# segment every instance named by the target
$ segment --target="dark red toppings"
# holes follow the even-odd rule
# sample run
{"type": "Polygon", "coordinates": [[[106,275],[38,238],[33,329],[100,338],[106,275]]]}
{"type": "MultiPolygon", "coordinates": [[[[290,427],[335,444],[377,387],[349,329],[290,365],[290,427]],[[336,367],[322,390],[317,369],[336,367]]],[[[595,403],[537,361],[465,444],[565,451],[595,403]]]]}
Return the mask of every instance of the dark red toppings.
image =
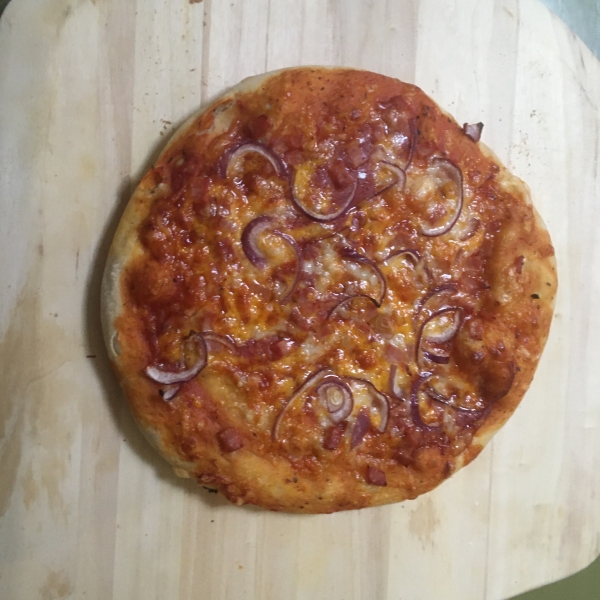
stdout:
{"type": "Polygon", "coordinates": [[[230,453],[240,449],[244,444],[241,436],[237,429],[233,427],[229,427],[219,432],[217,435],[220,446],[223,452],[230,453]]]}
{"type": "Polygon", "coordinates": [[[331,426],[325,430],[323,442],[323,447],[328,450],[332,451],[336,450],[339,446],[342,439],[343,433],[343,429],[339,426],[331,426]]]}
{"type": "Polygon", "coordinates": [[[525,257],[521,255],[515,260],[515,268],[517,273],[521,275],[523,267],[525,261],[525,257]]]}
{"type": "Polygon", "coordinates": [[[363,408],[358,414],[352,431],[351,440],[351,449],[355,448],[361,444],[363,440],[365,435],[370,427],[370,419],[366,409],[363,408]]]}
{"type": "Polygon", "coordinates": [[[387,480],[385,472],[375,467],[368,465],[366,473],[366,480],[369,484],[383,487],[387,485],[387,480]]]}

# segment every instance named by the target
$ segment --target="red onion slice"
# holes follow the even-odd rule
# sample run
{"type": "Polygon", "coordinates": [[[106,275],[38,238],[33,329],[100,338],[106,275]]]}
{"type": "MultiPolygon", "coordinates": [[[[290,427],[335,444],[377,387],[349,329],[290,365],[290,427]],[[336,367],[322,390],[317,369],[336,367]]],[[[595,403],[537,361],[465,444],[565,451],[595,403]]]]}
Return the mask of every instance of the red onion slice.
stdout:
{"type": "Polygon", "coordinates": [[[371,399],[371,405],[380,416],[380,422],[376,429],[381,433],[385,432],[388,424],[390,407],[388,397],[381,392],[367,379],[352,377],[346,377],[342,379],[348,383],[356,382],[368,388],[371,399]]]}
{"type": "Polygon", "coordinates": [[[154,381],[166,385],[187,382],[197,376],[207,364],[207,352],[206,343],[200,334],[193,334],[189,337],[197,344],[199,356],[195,364],[186,370],[175,373],[162,370],[152,366],[148,366],[144,371],[147,376],[154,381]]]}
{"type": "Polygon", "coordinates": [[[282,295],[279,300],[281,304],[287,304],[298,285],[303,268],[303,260],[300,248],[293,237],[277,230],[273,230],[273,234],[278,236],[290,245],[294,252],[296,259],[296,268],[293,280],[286,291],[282,295]]]}
{"type": "Polygon", "coordinates": [[[463,128],[464,133],[475,142],[478,142],[480,139],[482,130],[484,126],[483,122],[478,122],[480,123],[470,124],[464,123],[463,128]]]}
{"type": "Polygon", "coordinates": [[[337,424],[347,418],[352,412],[354,404],[353,394],[349,386],[336,376],[328,376],[318,385],[317,392],[320,402],[327,411],[332,422],[337,424]]]}
{"type": "Polygon", "coordinates": [[[435,312],[423,322],[420,328],[417,342],[415,350],[415,355],[417,363],[419,362],[420,351],[422,346],[423,341],[437,343],[441,343],[449,341],[457,334],[462,324],[462,308],[446,308],[435,312]],[[452,315],[454,320],[442,331],[438,333],[426,335],[425,329],[436,319],[445,315],[452,315]]]}
{"type": "Polygon", "coordinates": [[[396,178],[396,181],[392,182],[381,189],[377,190],[376,195],[381,194],[390,189],[398,185],[401,190],[404,190],[406,183],[406,175],[405,171],[395,164],[388,161],[380,161],[379,164],[383,166],[394,174],[396,178]]]}
{"type": "Polygon", "coordinates": [[[438,402],[448,406],[456,410],[462,411],[473,414],[477,413],[481,413],[484,409],[472,409],[455,405],[451,400],[442,394],[428,383],[425,387],[424,391],[429,397],[438,402]]]}
{"type": "MultiPolygon", "coordinates": [[[[243,249],[246,256],[251,263],[258,268],[265,269],[268,265],[267,259],[258,247],[258,241],[261,235],[271,228],[274,218],[264,215],[255,219],[248,224],[243,231],[241,240],[243,249]]],[[[283,305],[288,301],[295,290],[297,286],[303,266],[302,254],[298,245],[293,237],[274,228],[271,233],[281,238],[291,247],[294,252],[296,260],[296,269],[293,280],[288,288],[281,296],[280,301],[283,305]]]]}
{"type": "Polygon", "coordinates": [[[291,185],[292,200],[295,206],[304,214],[315,221],[324,222],[332,221],[343,215],[351,206],[356,194],[358,183],[355,181],[340,191],[336,192],[338,208],[330,213],[320,213],[306,206],[296,192],[295,182],[291,185]]]}
{"type": "Polygon", "coordinates": [[[479,229],[481,225],[481,221],[473,216],[467,224],[465,230],[461,234],[458,239],[461,241],[465,241],[471,238],[476,234],[479,229]]]}
{"type": "Polygon", "coordinates": [[[343,299],[334,306],[330,311],[327,318],[330,319],[338,312],[342,310],[352,303],[356,300],[361,299],[367,300],[373,304],[377,309],[378,305],[377,302],[371,297],[366,295],[358,294],[343,299]]]}
{"type": "Polygon", "coordinates": [[[413,263],[415,267],[421,259],[421,255],[417,250],[411,249],[402,249],[393,252],[388,255],[383,262],[384,264],[393,259],[397,259],[399,260],[404,257],[409,258],[413,263]]]}
{"type": "Polygon", "coordinates": [[[411,387],[410,399],[411,415],[414,425],[419,428],[431,431],[439,429],[439,426],[435,426],[427,425],[422,419],[419,404],[419,392],[421,387],[432,375],[432,373],[424,372],[416,379],[414,381],[411,387]]]}
{"type": "Polygon", "coordinates": [[[364,256],[349,248],[344,248],[341,252],[342,259],[367,265],[373,269],[379,281],[381,290],[377,298],[372,298],[378,308],[380,307],[387,292],[387,285],[386,280],[379,266],[372,260],[364,256]]]}
{"type": "Polygon", "coordinates": [[[258,247],[258,241],[260,236],[271,227],[273,221],[272,217],[263,215],[256,218],[249,223],[245,228],[242,234],[241,241],[243,250],[250,262],[255,266],[259,268],[266,268],[268,261],[258,247]]]}
{"type": "Polygon", "coordinates": [[[403,399],[402,391],[398,384],[397,379],[398,364],[392,364],[390,365],[389,382],[389,389],[392,396],[399,399],[403,399]]]}
{"type": "Polygon", "coordinates": [[[437,349],[435,350],[426,350],[422,353],[424,357],[432,362],[439,364],[449,364],[450,355],[446,352],[442,350],[437,349]]]}
{"type": "Polygon", "coordinates": [[[282,409],[275,420],[272,433],[272,440],[277,441],[279,434],[279,428],[284,416],[297,399],[301,397],[312,387],[319,383],[328,376],[334,376],[328,369],[321,369],[308,377],[303,383],[289,398],[285,403],[282,409]]]}
{"type": "Polygon", "coordinates": [[[366,410],[367,409],[362,408],[358,414],[352,431],[351,438],[351,449],[353,449],[362,443],[364,437],[368,430],[370,426],[370,418],[366,410]]]}
{"type": "Polygon", "coordinates": [[[445,234],[455,225],[459,218],[463,207],[463,180],[462,173],[459,167],[449,160],[441,157],[433,157],[432,163],[440,168],[445,170],[450,180],[454,182],[457,188],[457,192],[456,207],[448,220],[443,225],[435,226],[423,225],[420,232],[427,237],[436,237],[445,234]]]}
{"type": "Polygon", "coordinates": [[[205,341],[209,352],[218,352],[224,349],[228,350],[232,352],[237,352],[238,350],[234,340],[228,335],[221,335],[211,331],[205,331],[201,334],[205,341]]]}
{"type": "Polygon", "coordinates": [[[169,388],[163,391],[161,395],[163,400],[168,402],[172,400],[176,395],[179,391],[181,387],[180,385],[176,385],[174,386],[169,388]]]}
{"type": "Polygon", "coordinates": [[[438,295],[442,294],[451,293],[449,292],[456,293],[458,290],[458,285],[455,283],[448,283],[437,287],[431,290],[417,302],[416,307],[416,313],[418,313],[425,308],[426,304],[433,298],[438,295]]]}
{"type": "Polygon", "coordinates": [[[248,154],[253,153],[257,153],[267,160],[272,166],[276,174],[280,176],[284,173],[285,169],[280,159],[268,148],[260,144],[248,142],[250,143],[244,143],[237,147],[228,157],[225,171],[228,178],[232,176],[233,167],[237,161],[241,159],[248,154]]]}

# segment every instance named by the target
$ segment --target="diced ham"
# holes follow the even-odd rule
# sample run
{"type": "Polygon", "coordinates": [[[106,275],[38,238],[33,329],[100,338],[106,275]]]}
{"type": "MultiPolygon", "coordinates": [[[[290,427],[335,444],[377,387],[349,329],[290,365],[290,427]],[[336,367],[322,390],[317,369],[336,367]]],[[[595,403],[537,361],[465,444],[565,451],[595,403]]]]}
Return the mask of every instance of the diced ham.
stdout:
{"type": "Polygon", "coordinates": [[[325,432],[323,443],[323,447],[328,450],[332,451],[337,449],[341,441],[343,432],[340,427],[336,426],[330,426],[325,432]]]}
{"type": "Polygon", "coordinates": [[[368,465],[366,475],[366,480],[369,484],[377,486],[386,486],[387,484],[386,474],[382,470],[368,465]]]}
{"type": "Polygon", "coordinates": [[[240,449],[244,444],[241,436],[237,429],[233,427],[230,427],[223,430],[217,434],[220,446],[223,452],[230,453],[240,449]]]}

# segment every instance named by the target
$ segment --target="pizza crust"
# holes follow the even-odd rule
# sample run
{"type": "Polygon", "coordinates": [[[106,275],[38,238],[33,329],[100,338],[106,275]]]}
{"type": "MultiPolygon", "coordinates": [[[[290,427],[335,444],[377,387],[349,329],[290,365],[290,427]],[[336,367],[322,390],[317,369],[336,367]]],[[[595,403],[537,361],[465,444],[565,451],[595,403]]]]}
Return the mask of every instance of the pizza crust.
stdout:
{"type": "MultiPolygon", "coordinates": [[[[273,510],[293,512],[323,513],[402,501],[425,493],[474,459],[512,414],[531,383],[539,357],[547,338],[556,290],[556,269],[553,257],[538,258],[535,254],[540,245],[551,243],[540,215],[534,209],[535,221],[531,231],[539,238],[532,247],[533,277],[525,294],[533,294],[547,287],[547,297],[543,297],[543,332],[538,339],[539,352],[516,376],[512,388],[478,430],[469,446],[453,460],[450,468],[435,464],[439,457],[422,452],[422,470],[416,473],[399,467],[396,473],[388,473],[387,486],[377,487],[355,478],[349,478],[344,469],[336,466],[312,478],[300,478],[289,460],[271,453],[263,455],[244,446],[235,452],[225,453],[216,445],[204,444],[202,455],[191,461],[183,456],[175,433],[161,422],[160,412],[153,408],[149,399],[155,392],[152,383],[140,373],[138,366],[143,363],[130,358],[136,352],[129,347],[125,358],[120,338],[124,305],[123,280],[129,265],[143,254],[137,232],[148,214],[157,193],[157,184],[151,170],[141,181],[126,208],[118,227],[108,255],[101,291],[102,326],[108,354],[129,402],[134,417],[147,439],[173,467],[178,476],[196,478],[204,485],[218,489],[236,504],[252,503],[273,510]],[[543,281],[552,284],[545,287],[539,283],[543,281]]],[[[155,162],[161,164],[173,149],[193,131],[199,120],[210,114],[214,115],[214,123],[202,133],[212,139],[225,132],[231,123],[231,108],[237,99],[254,92],[286,70],[282,70],[249,78],[241,82],[208,107],[197,112],[179,128],[155,162]]],[[[237,425],[239,418],[230,419],[223,411],[223,406],[233,406],[245,401],[244,391],[231,389],[212,373],[203,372],[199,378],[199,392],[207,405],[215,407],[221,428],[228,420],[237,425]]],[[[498,180],[505,189],[531,205],[529,190],[522,181],[509,173],[489,148],[479,143],[480,150],[499,166],[498,180]]],[[[514,250],[515,258],[523,253],[517,246],[514,250]]],[[[130,334],[128,343],[136,339],[136,334],[130,334]]]]}

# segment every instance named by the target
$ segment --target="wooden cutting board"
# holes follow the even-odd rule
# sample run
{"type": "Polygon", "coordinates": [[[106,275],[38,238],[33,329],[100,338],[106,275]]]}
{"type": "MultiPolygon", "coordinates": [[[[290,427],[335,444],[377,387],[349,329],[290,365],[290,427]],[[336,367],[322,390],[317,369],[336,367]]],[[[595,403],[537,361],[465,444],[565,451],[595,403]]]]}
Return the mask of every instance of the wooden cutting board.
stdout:
{"type": "Polygon", "coordinates": [[[0,22],[0,597],[8,599],[161,599],[460,600],[501,599],[573,573],[600,554],[600,63],[538,0],[328,0],[137,0],[13,0],[0,22]],[[551,231],[558,257],[560,290],[551,336],[532,387],[516,414],[474,464],[425,497],[398,505],[328,516],[295,516],[233,506],[176,477],[151,450],[133,424],[108,363],[99,329],[99,284],[108,245],[129,194],[175,127],[200,105],[248,75],[297,64],[333,64],[367,68],[416,83],[462,122],[484,121],[483,139],[532,188],[534,199],[551,231]]]}

